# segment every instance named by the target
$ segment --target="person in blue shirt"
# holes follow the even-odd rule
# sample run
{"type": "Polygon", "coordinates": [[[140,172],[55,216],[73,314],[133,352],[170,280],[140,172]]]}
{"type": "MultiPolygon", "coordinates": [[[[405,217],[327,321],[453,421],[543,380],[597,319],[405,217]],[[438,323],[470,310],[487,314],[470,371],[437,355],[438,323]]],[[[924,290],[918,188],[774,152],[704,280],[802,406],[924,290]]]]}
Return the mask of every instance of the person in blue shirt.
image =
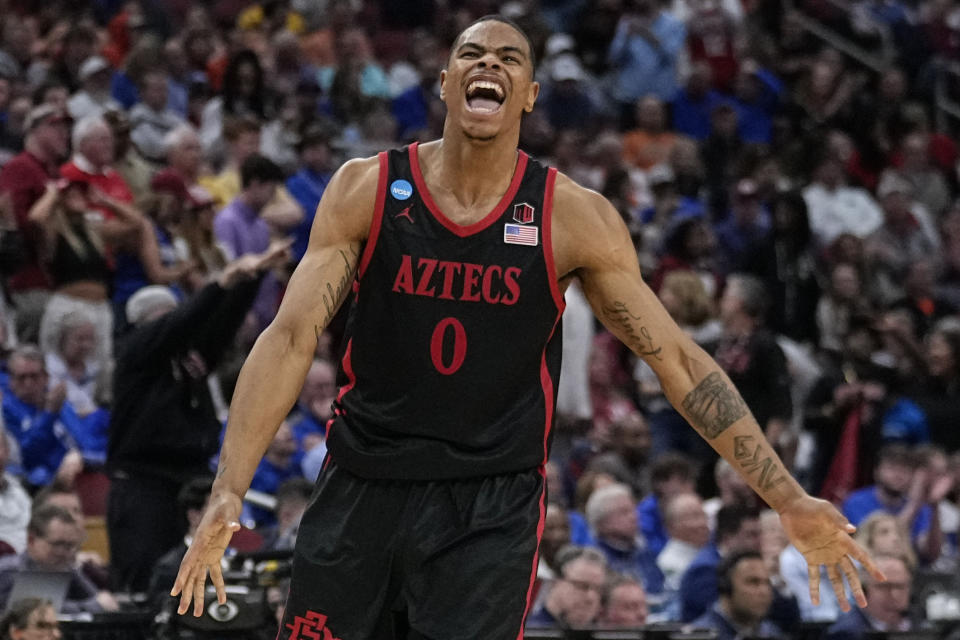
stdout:
{"type": "Polygon", "coordinates": [[[300,155],[301,168],[286,181],[286,188],[303,210],[304,218],[293,230],[294,243],[292,247],[293,259],[298,263],[305,253],[316,210],[333,173],[333,162],[329,144],[330,135],[322,126],[311,126],[303,133],[297,147],[300,155]]]}
{"type": "Polygon", "coordinates": [[[758,551],[746,550],[734,553],[724,559],[718,569],[718,586],[719,598],[715,605],[692,623],[695,628],[714,630],[717,640],[733,640],[746,637],[783,637],[783,632],[767,618],[773,599],[773,591],[768,570],[762,555],[758,551]]]}
{"type": "Polygon", "coordinates": [[[47,390],[48,379],[42,351],[34,345],[24,345],[15,350],[8,360],[10,393],[4,394],[2,404],[4,422],[8,431],[18,443],[24,479],[33,486],[45,486],[57,479],[69,484],[82,468],[82,460],[76,450],[76,443],[71,431],[82,431],[81,420],[66,400],[66,388],[62,383],[47,390]]]}
{"type": "Polygon", "coordinates": [[[651,480],[652,492],[637,505],[637,517],[641,532],[651,553],[656,557],[667,543],[668,535],[660,508],[677,495],[695,493],[696,471],[690,459],[679,453],[668,453],[656,458],[651,469],[651,480]]]}
{"type": "Polygon", "coordinates": [[[624,15],[618,25],[608,53],[608,60],[613,72],[612,97],[619,103],[624,114],[632,114],[636,100],[651,94],[666,102],[673,98],[677,90],[677,61],[685,44],[686,30],[684,23],[665,11],[658,9],[656,0],[633,0],[633,11],[624,15]]]}
{"type": "Polygon", "coordinates": [[[328,421],[334,416],[332,406],[337,394],[335,365],[327,360],[315,359],[311,365],[295,407],[289,418],[294,439],[302,450],[309,451],[325,439],[328,421]]]}
{"type": "Polygon", "coordinates": [[[608,581],[608,566],[603,554],[589,547],[579,547],[570,545],[560,550],[556,557],[556,568],[559,576],[546,587],[549,589],[543,601],[543,607],[527,616],[525,626],[529,628],[566,628],[587,626],[596,622],[601,612],[603,592],[608,581]]]}
{"type": "Polygon", "coordinates": [[[773,118],[780,106],[780,96],[784,90],[782,82],[771,72],[762,68],[753,59],[747,59],[742,62],[735,84],[735,108],[737,112],[739,125],[739,136],[742,141],[749,144],[770,144],[773,136],[773,118]]]}
{"type": "Polygon", "coordinates": [[[693,64],[685,87],[679,89],[671,101],[672,125],[674,131],[699,141],[705,141],[711,134],[711,115],[715,106],[730,98],[711,88],[712,78],[711,66],[706,61],[698,61],[693,64]]]}
{"type": "MultiPolygon", "coordinates": [[[[304,452],[298,447],[289,424],[284,421],[260,462],[253,477],[250,488],[271,495],[275,495],[281,484],[290,479],[302,476],[300,463],[304,452]]],[[[252,506],[246,503],[247,512],[245,516],[255,521],[257,526],[272,525],[277,521],[275,515],[263,508],[252,506]]]]}
{"type": "Polygon", "coordinates": [[[743,271],[748,267],[750,258],[770,239],[772,232],[772,220],[766,205],[760,200],[759,187],[753,179],[745,178],[738,181],[733,191],[730,210],[725,220],[718,222],[714,229],[717,240],[717,254],[720,270],[727,274],[743,271]]]}
{"type": "Polygon", "coordinates": [[[606,558],[610,569],[631,577],[642,583],[647,593],[658,594],[663,590],[663,576],[656,564],[656,554],[651,551],[640,534],[636,516],[636,504],[630,488],[623,484],[611,484],[595,490],[587,502],[585,510],[587,519],[595,538],[593,546],[601,551],[606,558]]]}
{"type": "Polygon", "coordinates": [[[922,501],[925,496],[919,500],[912,498],[909,494],[915,471],[915,461],[910,449],[901,444],[890,444],[881,449],[874,472],[875,484],[861,489],[850,494],[842,505],[842,512],[854,526],[859,525],[867,516],[876,511],[882,511],[898,517],[908,528],[915,543],[924,534],[930,529],[933,508],[922,501]]]}

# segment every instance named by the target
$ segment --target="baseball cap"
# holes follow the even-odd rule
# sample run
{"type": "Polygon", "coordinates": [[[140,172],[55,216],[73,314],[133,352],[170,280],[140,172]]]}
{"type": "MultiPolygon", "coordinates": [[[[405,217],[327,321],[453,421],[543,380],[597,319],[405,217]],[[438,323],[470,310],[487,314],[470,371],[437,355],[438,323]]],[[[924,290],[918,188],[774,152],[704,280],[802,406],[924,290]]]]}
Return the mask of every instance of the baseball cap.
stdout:
{"type": "Polygon", "coordinates": [[[83,62],[78,72],[78,76],[81,81],[85,81],[90,77],[100,72],[110,68],[109,62],[101,56],[96,55],[88,58],[83,62]]]}
{"type": "Polygon", "coordinates": [[[57,121],[72,122],[72,120],[66,111],[50,104],[41,104],[28,112],[24,125],[25,130],[29,131],[38,126],[47,122],[57,121]]]}
{"type": "Polygon", "coordinates": [[[189,206],[194,205],[194,199],[183,178],[174,169],[164,169],[153,176],[150,185],[152,190],[157,193],[166,193],[172,195],[189,206]]]}

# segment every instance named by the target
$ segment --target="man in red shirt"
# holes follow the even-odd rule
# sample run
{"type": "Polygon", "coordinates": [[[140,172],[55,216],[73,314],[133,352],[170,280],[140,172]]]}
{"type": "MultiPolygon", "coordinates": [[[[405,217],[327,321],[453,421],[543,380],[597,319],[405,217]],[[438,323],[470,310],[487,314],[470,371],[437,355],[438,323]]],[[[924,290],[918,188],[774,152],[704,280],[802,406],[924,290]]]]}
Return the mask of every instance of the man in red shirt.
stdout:
{"type": "Polygon", "coordinates": [[[41,250],[42,232],[28,220],[30,209],[44,193],[48,182],[59,177],[57,166],[68,153],[70,119],[65,111],[44,103],[30,111],[25,122],[26,135],[24,151],[10,160],[0,172],[0,194],[9,195],[18,229],[23,236],[26,251],[24,264],[10,277],[9,284],[16,308],[18,338],[23,342],[35,342],[38,336],[39,322],[49,294],[50,282],[42,266],[41,250]]]}

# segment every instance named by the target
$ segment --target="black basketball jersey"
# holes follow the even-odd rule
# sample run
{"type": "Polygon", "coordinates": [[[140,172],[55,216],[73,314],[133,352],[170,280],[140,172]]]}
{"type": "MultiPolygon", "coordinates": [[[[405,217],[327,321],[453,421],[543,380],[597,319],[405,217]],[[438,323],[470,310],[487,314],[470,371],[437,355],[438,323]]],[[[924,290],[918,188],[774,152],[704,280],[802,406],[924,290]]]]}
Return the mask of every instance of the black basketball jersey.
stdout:
{"type": "Polygon", "coordinates": [[[512,183],[495,209],[477,223],[462,227],[445,216],[432,199],[420,171],[416,143],[407,148],[381,153],[376,209],[353,288],[354,302],[348,318],[338,382],[340,388],[328,434],[328,451],[337,464],[362,477],[417,480],[461,478],[512,472],[536,467],[546,463],[561,361],[561,316],[564,305],[553,263],[551,239],[551,203],[556,170],[546,168],[520,151],[512,183]]]}

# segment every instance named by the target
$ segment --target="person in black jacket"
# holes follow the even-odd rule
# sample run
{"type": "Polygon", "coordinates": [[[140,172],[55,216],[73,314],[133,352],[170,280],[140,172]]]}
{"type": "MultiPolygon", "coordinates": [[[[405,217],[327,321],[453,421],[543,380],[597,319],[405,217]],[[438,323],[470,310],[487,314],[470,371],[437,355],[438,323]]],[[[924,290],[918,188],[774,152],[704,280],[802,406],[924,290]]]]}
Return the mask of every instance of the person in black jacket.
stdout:
{"type": "Polygon", "coordinates": [[[148,588],[151,570],[159,557],[182,540],[184,533],[176,498],[182,486],[193,478],[210,473],[210,460],[217,450],[221,424],[216,415],[206,379],[231,344],[255,298],[262,274],[285,258],[288,244],[276,245],[263,254],[246,256],[228,265],[216,281],[202,288],[194,297],[179,306],[168,288],[155,286],[142,288],[129,301],[125,310],[133,329],[118,341],[114,385],[115,400],[110,424],[107,465],[111,480],[107,519],[111,560],[111,581],[115,591],[143,592],[148,588]]]}

